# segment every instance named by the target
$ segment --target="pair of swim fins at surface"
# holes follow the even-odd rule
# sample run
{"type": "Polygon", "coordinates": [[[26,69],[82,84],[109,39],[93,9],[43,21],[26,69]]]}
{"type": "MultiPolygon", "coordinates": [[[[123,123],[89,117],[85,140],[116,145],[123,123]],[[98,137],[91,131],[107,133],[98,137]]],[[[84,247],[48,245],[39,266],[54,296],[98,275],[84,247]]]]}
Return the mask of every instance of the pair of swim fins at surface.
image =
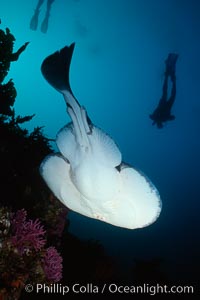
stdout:
{"type": "MultiPolygon", "coordinates": [[[[30,24],[30,29],[34,31],[36,31],[38,26],[38,21],[40,12],[40,8],[44,2],[44,0],[39,0],[33,16],[31,19],[30,24]]],[[[51,7],[52,3],[56,0],[47,0],[47,7],[45,17],[41,25],[41,32],[46,33],[47,33],[49,21],[51,7]]]]}

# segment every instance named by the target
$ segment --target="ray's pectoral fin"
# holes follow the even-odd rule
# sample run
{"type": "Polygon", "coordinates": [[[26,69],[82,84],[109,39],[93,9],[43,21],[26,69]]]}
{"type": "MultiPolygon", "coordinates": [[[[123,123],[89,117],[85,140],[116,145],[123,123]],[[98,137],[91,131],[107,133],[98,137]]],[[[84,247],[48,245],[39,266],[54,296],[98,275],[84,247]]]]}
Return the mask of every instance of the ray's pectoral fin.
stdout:
{"type": "Polygon", "coordinates": [[[121,213],[123,210],[127,217],[130,217],[129,223],[133,229],[136,228],[141,228],[149,225],[153,223],[158,217],[160,213],[162,205],[159,194],[157,190],[148,177],[143,174],[129,165],[122,163],[119,169],[121,182],[122,183],[120,196],[121,200],[119,206],[121,213]],[[134,213],[134,217],[131,218],[131,209],[134,213]]]}
{"type": "Polygon", "coordinates": [[[57,154],[53,154],[47,156],[42,163],[40,167],[40,173],[45,180],[46,183],[51,190],[58,199],[65,205],[70,209],[74,211],[81,212],[88,217],[88,210],[87,203],[81,201],[81,196],[79,192],[75,187],[71,180],[70,173],[70,165],[68,161],[64,159],[61,155],[57,154]]]}

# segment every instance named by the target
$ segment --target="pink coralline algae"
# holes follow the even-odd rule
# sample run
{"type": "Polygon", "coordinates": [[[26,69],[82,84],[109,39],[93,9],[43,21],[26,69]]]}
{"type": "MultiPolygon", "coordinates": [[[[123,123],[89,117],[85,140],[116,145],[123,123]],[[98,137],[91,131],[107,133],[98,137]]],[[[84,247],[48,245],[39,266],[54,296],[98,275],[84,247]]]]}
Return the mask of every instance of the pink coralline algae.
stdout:
{"type": "Polygon", "coordinates": [[[48,249],[47,247],[43,260],[43,267],[45,274],[47,278],[50,282],[59,282],[62,277],[62,263],[63,259],[54,247],[49,247],[48,249]]]}
{"type": "Polygon", "coordinates": [[[27,254],[34,249],[36,251],[40,250],[44,245],[45,245],[46,241],[44,237],[45,231],[39,220],[37,218],[35,221],[31,220],[26,220],[26,211],[22,209],[17,212],[16,213],[13,217],[11,223],[13,232],[13,236],[11,238],[12,243],[18,250],[20,254],[27,254]]]}
{"type": "Polygon", "coordinates": [[[0,253],[1,251],[0,260],[0,299],[19,299],[16,297],[1,297],[2,286],[7,286],[6,293],[10,293],[10,289],[15,293],[18,289],[20,292],[26,282],[37,283],[45,283],[49,284],[60,281],[62,278],[62,263],[63,259],[54,247],[45,247],[47,242],[46,237],[46,232],[38,219],[34,220],[28,219],[26,210],[22,209],[14,213],[5,208],[0,208],[0,253]]]}

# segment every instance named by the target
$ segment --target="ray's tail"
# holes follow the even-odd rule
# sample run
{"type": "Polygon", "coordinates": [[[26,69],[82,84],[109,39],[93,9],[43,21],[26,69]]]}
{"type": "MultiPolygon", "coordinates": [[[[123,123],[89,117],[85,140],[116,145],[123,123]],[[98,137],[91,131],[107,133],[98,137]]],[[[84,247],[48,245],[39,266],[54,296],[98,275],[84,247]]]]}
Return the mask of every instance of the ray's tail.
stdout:
{"type": "MultiPolygon", "coordinates": [[[[56,52],[50,55],[46,58],[44,60],[42,63],[41,67],[41,71],[44,77],[50,85],[56,89],[58,91],[63,94],[66,103],[68,108],[73,110],[75,114],[79,114],[80,108],[81,107],[79,103],[74,96],[70,86],[69,74],[71,61],[75,45],[73,42],[70,46],[66,46],[59,51],[56,52]]],[[[69,113],[71,117],[72,117],[70,113],[69,113]]]]}
{"type": "Polygon", "coordinates": [[[90,125],[92,124],[87,114],[86,110],[82,107],[74,96],[70,86],[69,74],[71,61],[75,45],[73,42],[70,46],[66,46],[59,51],[56,52],[44,59],[41,66],[41,71],[44,77],[50,85],[54,87],[58,91],[63,94],[67,106],[67,110],[72,120],[74,127],[76,135],[77,141],[80,145],[81,143],[87,144],[87,134],[91,133],[90,125]]]}

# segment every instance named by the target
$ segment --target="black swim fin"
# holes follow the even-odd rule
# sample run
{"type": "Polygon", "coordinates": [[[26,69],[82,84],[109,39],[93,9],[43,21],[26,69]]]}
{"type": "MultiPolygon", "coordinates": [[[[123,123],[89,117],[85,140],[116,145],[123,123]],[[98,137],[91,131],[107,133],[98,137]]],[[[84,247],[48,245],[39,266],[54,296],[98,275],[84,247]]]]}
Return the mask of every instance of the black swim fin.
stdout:
{"type": "Polygon", "coordinates": [[[73,43],[69,46],[67,46],[58,51],[44,59],[41,66],[41,71],[44,77],[49,83],[51,85],[57,90],[62,93],[62,92],[67,90],[68,91],[72,94],[74,93],[72,93],[69,81],[69,75],[70,65],[75,45],[75,43],[73,43]]]}
{"type": "Polygon", "coordinates": [[[30,29],[34,31],[36,31],[38,26],[38,21],[40,10],[38,9],[36,9],[34,14],[30,22],[30,29]]]}
{"type": "Polygon", "coordinates": [[[49,20],[49,16],[46,16],[41,25],[41,32],[45,34],[47,33],[49,20]]]}

